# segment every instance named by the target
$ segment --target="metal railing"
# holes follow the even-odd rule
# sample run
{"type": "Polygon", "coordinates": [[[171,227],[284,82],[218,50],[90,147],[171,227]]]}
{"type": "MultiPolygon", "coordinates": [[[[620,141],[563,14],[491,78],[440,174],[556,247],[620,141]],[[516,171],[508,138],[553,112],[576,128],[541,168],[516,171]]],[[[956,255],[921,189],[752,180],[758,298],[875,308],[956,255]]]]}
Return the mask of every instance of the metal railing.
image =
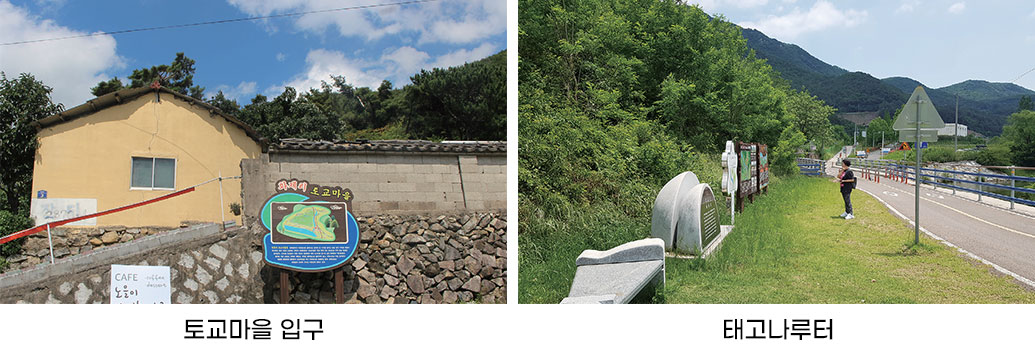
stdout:
{"type": "MultiPolygon", "coordinates": [[[[1009,170],[1011,174],[1002,174],[962,171],[924,167],[920,168],[920,183],[930,185],[936,189],[942,187],[951,190],[954,195],[958,191],[976,194],[979,202],[984,197],[996,198],[1010,203],[1010,209],[1014,209],[1017,203],[1035,207],[1035,200],[1019,197],[1018,193],[1035,195],[1035,189],[1018,186],[1018,182],[1035,183],[1035,177],[1017,176],[1015,170],[1035,170],[1031,167],[1007,166],[985,166],[955,165],[959,167],[968,167],[992,169],[1009,170]],[[1003,193],[997,193],[985,189],[998,189],[1003,193]],[[1009,190],[1009,195],[1004,193],[1009,190]]],[[[914,166],[898,161],[886,160],[858,159],[852,165],[860,172],[857,177],[874,181],[889,180],[906,183],[916,180],[916,170],[914,166]]]]}
{"type": "Polygon", "coordinates": [[[814,176],[821,176],[825,175],[826,165],[826,161],[817,159],[801,158],[797,158],[796,162],[801,174],[805,175],[814,176]]]}

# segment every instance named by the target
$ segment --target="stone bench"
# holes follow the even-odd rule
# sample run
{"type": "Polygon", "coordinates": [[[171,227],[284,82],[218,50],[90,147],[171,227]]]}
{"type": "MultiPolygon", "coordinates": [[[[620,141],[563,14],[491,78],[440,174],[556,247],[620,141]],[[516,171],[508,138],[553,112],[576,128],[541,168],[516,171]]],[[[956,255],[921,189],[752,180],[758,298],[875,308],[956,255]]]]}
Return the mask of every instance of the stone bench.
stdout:
{"type": "Polygon", "coordinates": [[[648,238],[621,245],[606,251],[586,250],[576,259],[576,273],[568,297],[562,300],[561,304],[625,304],[642,295],[651,294],[664,287],[665,277],[665,242],[658,238],[648,238]]]}

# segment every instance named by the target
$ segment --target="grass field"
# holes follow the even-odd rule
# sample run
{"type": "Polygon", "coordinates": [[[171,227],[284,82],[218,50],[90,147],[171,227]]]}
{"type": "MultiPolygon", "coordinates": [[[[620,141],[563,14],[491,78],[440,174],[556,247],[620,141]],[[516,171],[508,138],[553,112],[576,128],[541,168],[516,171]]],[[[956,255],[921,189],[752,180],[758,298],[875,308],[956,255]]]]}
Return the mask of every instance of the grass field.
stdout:
{"type": "MultiPolygon", "coordinates": [[[[986,266],[966,259],[956,251],[925,237],[919,247],[911,248],[913,230],[876,200],[862,192],[854,192],[853,197],[857,219],[846,221],[837,217],[844,209],[835,185],[823,179],[798,177],[791,179],[774,181],[768,195],[747,206],[745,212],[737,217],[736,228],[724,242],[724,247],[708,260],[667,259],[667,288],[657,300],[672,303],[1035,303],[1035,292],[1022,287],[1009,277],[996,274],[986,266]]],[[[524,303],[557,303],[565,296],[574,273],[574,260],[581,250],[589,248],[602,249],[649,236],[649,218],[631,218],[616,215],[617,211],[601,208],[572,214],[570,221],[533,220],[521,229],[519,260],[519,302],[524,303]]]]}

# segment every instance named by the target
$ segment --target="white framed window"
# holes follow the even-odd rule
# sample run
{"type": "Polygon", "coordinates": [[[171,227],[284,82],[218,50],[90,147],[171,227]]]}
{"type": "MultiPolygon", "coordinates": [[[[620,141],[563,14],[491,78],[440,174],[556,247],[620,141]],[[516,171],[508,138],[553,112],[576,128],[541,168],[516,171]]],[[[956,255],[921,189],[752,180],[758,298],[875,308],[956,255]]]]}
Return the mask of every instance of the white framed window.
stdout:
{"type": "Polygon", "coordinates": [[[171,158],[134,157],[132,157],[131,180],[131,189],[150,190],[175,190],[176,159],[171,158]]]}

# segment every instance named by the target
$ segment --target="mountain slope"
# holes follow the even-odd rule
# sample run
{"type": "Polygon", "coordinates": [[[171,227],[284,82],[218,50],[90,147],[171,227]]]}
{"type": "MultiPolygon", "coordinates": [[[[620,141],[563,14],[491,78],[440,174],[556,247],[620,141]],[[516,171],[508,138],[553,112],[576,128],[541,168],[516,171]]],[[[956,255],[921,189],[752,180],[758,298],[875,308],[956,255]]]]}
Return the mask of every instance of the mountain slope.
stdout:
{"type": "Polygon", "coordinates": [[[1032,96],[1035,92],[1012,83],[993,83],[981,80],[968,80],[963,82],[938,89],[951,94],[977,101],[993,101],[1005,98],[1019,98],[1024,95],[1032,96]]]}
{"type": "MultiPolygon", "coordinates": [[[[749,47],[755,51],[756,57],[764,59],[795,89],[804,88],[817,97],[842,112],[878,111],[882,114],[893,113],[901,107],[916,87],[922,85],[919,81],[906,77],[893,77],[879,79],[862,72],[851,72],[818,59],[796,45],[781,42],[753,29],[743,29],[742,33],[749,47]]],[[[939,89],[925,88],[945,122],[952,122],[955,116],[956,96],[959,95],[959,123],[968,125],[970,129],[989,136],[999,135],[1008,116],[1016,111],[1020,97],[1026,95],[1035,97],[1035,91],[1010,83],[995,83],[979,80],[969,80],[939,89]]]]}

